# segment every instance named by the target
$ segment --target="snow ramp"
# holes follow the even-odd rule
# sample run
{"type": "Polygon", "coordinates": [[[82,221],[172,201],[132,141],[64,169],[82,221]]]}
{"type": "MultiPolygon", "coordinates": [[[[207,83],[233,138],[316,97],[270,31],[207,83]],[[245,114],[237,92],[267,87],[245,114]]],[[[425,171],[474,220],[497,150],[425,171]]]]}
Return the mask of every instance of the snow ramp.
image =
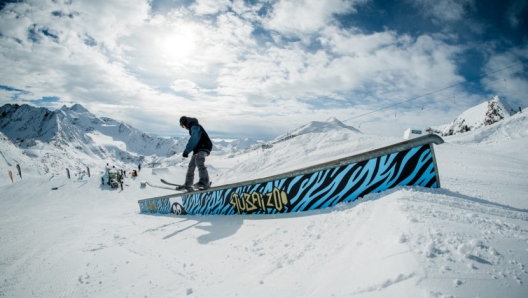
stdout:
{"type": "Polygon", "coordinates": [[[161,176],[165,175],[170,176],[171,174],[171,173],[168,168],[152,168],[152,174],[155,175],[161,175],[161,176]]]}
{"type": "Polygon", "coordinates": [[[138,201],[141,213],[176,214],[220,214],[224,215],[245,214],[272,214],[305,211],[335,206],[342,202],[350,202],[367,194],[379,192],[398,186],[417,186],[433,188],[440,188],[440,181],[433,146],[444,142],[442,138],[433,134],[432,134],[344,158],[273,176],[210,188],[206,190],[189,193],[177,193],[138,201]]]}

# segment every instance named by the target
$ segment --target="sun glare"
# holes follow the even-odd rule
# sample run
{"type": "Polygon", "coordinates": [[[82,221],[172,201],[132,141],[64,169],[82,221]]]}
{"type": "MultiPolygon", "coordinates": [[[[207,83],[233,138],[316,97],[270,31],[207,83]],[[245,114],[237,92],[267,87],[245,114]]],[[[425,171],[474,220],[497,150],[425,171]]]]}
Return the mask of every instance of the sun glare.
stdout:
{"type": "Polygon", "coordinates": [[[195,48],[195,42],[194,38],[190,32],[172,32],[161,37],[156,38],[156,45],[159,50],[162,57],[170,62],[176,62],[180,60],[189,58],[195,48]]]}

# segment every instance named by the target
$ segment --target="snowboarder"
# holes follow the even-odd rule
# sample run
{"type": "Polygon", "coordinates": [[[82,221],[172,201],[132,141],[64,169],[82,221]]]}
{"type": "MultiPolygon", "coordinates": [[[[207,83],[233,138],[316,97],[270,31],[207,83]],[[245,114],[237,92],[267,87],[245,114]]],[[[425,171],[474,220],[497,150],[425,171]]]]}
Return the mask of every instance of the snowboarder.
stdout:
{"type": "Polygon", "coordinates": [[[213,146],[212,142],[204,128],[199,124],[197,118],[182,116],[180,119],[180,126],[183,128],[188,130],[191,137],[190,138],[182,155],[186,159],[189,155],[189,153],[194,152],[189,163],[185,181],[185,184],[177,188],[179,190],[193,191],[193,186],[197,189],[204,189],[209,188],[210,184],[208,172],[204,163],[206,156],[209,156],[213,146]],[[198,168],[199,182],[193,185],[194,179],[194,172],[196,168],[198,168]]]}

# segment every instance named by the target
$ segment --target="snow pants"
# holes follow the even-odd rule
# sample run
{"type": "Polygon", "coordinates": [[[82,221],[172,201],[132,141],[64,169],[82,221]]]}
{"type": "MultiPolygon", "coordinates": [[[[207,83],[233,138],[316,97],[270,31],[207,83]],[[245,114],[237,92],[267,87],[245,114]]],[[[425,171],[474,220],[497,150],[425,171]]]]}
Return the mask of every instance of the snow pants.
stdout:
{"type": "Polygon", "coordinates": [[[208,152],[200,151],[193,155],[188,165],[188,169],[187,171],[185,183],[185,187],[193,187],[195,169],[198,168],[199,182],[205,185],[209,185],[209,177],[207,169],[205,165],[205,159],[208,152]]]}

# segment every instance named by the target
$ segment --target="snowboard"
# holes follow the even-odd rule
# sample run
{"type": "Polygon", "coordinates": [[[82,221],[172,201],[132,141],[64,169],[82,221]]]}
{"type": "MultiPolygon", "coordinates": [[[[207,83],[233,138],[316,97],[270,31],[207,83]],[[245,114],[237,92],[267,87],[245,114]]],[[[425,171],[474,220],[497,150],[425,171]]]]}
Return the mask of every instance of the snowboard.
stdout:
{"type": "MultiPolygon", "coordinates": [[[[146,184],[152,187],[161,188],[166,189],[179,191],[186,192],[192,192],[197,191],[204,190],[203,188],[193,189],[193,191],[183,190],[178,190],[177,188],[183,185],[179,184],[171,183],[163,179],[160,179],[160,181],[164,184],[172,186],[172,187],[167,186],[155,185],[148,182],[146,182],[146,184]]],[[[210,188],[212,182],[210,182],[209,185],[210,188]]]]}
{"type": "MultiPolygon", "coordinates": [[[[180,186],[184,186],[181,184],[171,183],[163,179],[160,179],[161,183],[174,186],[176,187],[180,186]]],[[[195,191],[198,190],[203,190],[206,188],[197,188],[199,189],[194,189],[195,191]]],[[[213,182],[209,182],[209,187],[207,187],[207,188],[211,187],[211,183],[213,182]]]]}

